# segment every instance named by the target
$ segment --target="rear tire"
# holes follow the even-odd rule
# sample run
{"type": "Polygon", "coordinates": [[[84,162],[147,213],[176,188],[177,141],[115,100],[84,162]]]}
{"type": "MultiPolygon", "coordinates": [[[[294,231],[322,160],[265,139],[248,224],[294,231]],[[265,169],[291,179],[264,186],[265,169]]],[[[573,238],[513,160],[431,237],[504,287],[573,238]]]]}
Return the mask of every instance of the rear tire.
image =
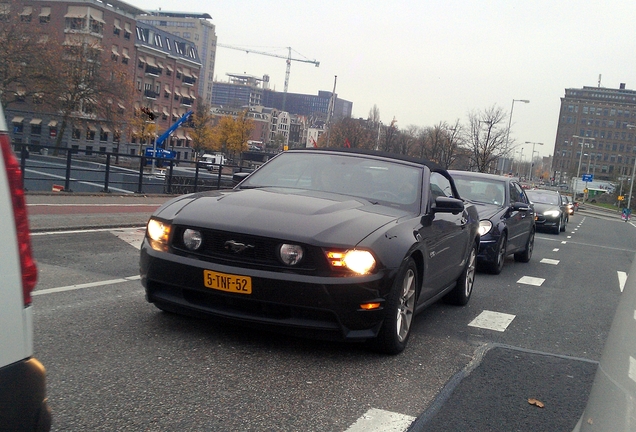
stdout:
{"type": "Polygon", "coordinates": [[[414,316],[418,285],[418,273],[416,264],[412,258],[408,258],[403,265],[403,267],[395,281],[386,303],[386,315],[379,333],[374,343],[376,349],[380,352],[392,355],[398,354],[404,350],[408,341],[414,316]]]}
{"type": "Polygon", "coordinates": [[[515,253],[514,256],[515,261],[525,263],[529,262],[532,256],[533,249],[534,245],[535,231],[536,230],[532,229],[529,235],[524,252],[515,253]]]}

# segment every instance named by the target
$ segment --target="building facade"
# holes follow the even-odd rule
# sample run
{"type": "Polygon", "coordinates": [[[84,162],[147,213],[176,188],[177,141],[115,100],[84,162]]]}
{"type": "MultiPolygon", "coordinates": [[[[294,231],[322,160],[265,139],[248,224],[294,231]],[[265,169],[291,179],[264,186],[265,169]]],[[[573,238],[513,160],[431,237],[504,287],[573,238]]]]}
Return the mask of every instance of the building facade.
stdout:
{"type": "MultiPolygon", "coordinates": [[[[137,110],[143,107],[154,114],[157,134],[162,133],[189,111],[193,111],[197,98],[196,89],[200,74],[201,65],[196,47],[191,42],[148,24],[138,21],[136,25],[135,58],[135,89],[138,96],[134,108],[137,110]]],[[[163,145],[176,152],[177,159],[191,159],[190,138],[185,127],[179,127],[163,145]]],[[[136,131],[130,129],[129,133],[131,144],[136,142],[136,131]]]]}
{"type": "Polygon", "coordinates": [[[143,15],[137,16],[137,21],[149,24],[186,40],[195,45],[201,62],[200,74],[196,87],[197,92],[201,99],[208,105],[212,105],[212,97],[217,39],[215,25],[211,23],[212,17],[206,13],[201,14],[195,13],[180,12],[148,11],[143,15]]]}
{"type": "MultiPolygon", "coordinates": [[[[213,88],[212,105],[221,107],[253,107],[261,105],[265,107],[282,110],[284,93],[269,89],[269,77],[266,75],[261,78],[243,74],[228,74],[229,78],[228,82],[222,82],[216,81],[213,88]]],[[[287,93],[285,99],[286,111],[293,115],[320,117],[326,119],[332,92],[319,91],[317,95],[312,95],[292,93],[287,93]]],[[[353,103],[336,97],[334,109],[334,119],[350,117],[352,113],[353,103]]]]}
{"type": "MultiPolygon", "coordinates": [[[[146,108],[153,113],[157,132],[162,133],[184,113],[193,108],[197,98],[196,91],[201,64],[196,46],[188,40],[136,20],[144,11],[121,1],[115,0],[104,2],[97,0],[19,0],[19,20],[27,25],[37,26],[37,31],[46,35],[48,43],[60,43],[66,53],[89,48],[100,52],[97,61],[105,65],[108,61],[119,65],[132,82],[135,91],[129,102],[112,101],[113,106],[123,120],[116,124],[95,114],[83,102],[75,109],[62,130],[60,113],[26,98],[10,105],[5,112],[11,126],[13,143],[34,146],[53,146],[59,138],[62,146],[84,151],[88,154],[93,151],[139,155],[140,144],[128,122],[138,109],[146,108]]],[[[179,157],[187,159],[191,157],[187,135],[183,129],[178,129],[166,146],[174,146],[179,157]]]]}
{"type": "Polygon", "coordinates": [[[594,180],[616,182],[631,177],[636,166],[636,101],[636,91],[627,89],[623,83],[617,89],[597,87],[567,88],[562,98],[552,166],[552,174],[556,183],[569,183],[575,178],[581,178],[583,174],[593,174],[594,180]]]}

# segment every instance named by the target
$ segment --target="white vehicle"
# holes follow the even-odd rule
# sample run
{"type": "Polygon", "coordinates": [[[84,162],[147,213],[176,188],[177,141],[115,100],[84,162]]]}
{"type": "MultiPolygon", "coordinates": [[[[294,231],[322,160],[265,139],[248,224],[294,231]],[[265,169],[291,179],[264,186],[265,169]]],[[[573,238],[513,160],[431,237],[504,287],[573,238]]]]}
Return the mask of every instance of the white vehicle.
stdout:
{"type": "Polygon", "coordinates": [[[227,160],[225,156],[221,153],[216,153],[214,154],[206,154],[202,155],[199,159],[199,164],[203,166],[207,169],[211,171],[212,170],[218,170],[220,165],[227,165],[227,160]]]}
{"type": "Polygon", "coordinates": [[[19,163],[12,150],[2,107],[0,105],[0,220],[4,222],[0,234],[0,312],[0,431],[49,431],[51,426],[51,414],[47,403],[45,370],[41,363],[33,357],[33,312],[31,302],[31,293],[37,282],[37,269],[32,255],[29,228],[19,163]]]}

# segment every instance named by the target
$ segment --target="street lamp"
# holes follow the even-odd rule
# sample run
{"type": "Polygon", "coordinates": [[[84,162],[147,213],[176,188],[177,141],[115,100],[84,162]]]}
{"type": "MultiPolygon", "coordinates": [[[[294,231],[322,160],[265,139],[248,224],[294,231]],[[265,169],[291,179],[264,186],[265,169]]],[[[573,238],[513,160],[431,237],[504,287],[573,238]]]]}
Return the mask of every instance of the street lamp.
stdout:
{"type": "MultiPolygon", "coordinates": [[[[534,165],[534,161],[535,145],[544,145],[544,143],[530,142],[525,142],[525,144],[533,144],[531,156],[530,174],[529,172],[530,181],[532,182],[534,171],[533,172],[534,165]]],[[[538,151],[535,152],[539,153],[538,151]]]]}
{"type": "Polygon", "coordinates": [[[516,102],[530,103],[530,101],[528,100],[521,100],[513,99],[510,113],[509,118],[509,122],[506,137],[505,146],[505,150],[504,154],[507,154],[509,146],[509,137],[512,119],[515,101],[516,102]]]}
{"type": "MultiPolygon", "coordinates": [[[[635,156],[634,165],[634,166],[632,170],[630,188],[627,207],[629,209],[631,209],[631,200],[636,170],[636,158],[635,156]]],[[[636,125],[630,125],[632,124],[626,126],[630,129],[632,129],[636,128],[636,125]]]]}
{"type": "Polygon", "coordinates": [[[579,175],[580,177],[580,172],[582,161],[584,144],[586,139],[592,141],[596,140],[594,139],[596,138],[586,137],[581,137],[573,134],[573,138],[577,138],[578,141],[581,146],[581,151],[578,166],[577,172],[576,181],[574,188],[574,196],[576,197],[579,175]]]}

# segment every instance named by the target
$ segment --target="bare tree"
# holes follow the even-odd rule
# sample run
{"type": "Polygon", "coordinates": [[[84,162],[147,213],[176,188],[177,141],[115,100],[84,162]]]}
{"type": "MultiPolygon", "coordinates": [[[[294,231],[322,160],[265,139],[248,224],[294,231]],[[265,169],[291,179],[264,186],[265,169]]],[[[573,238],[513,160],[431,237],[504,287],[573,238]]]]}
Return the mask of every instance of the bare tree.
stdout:
{"type": "Polygon", "coordinates": [[[491,170],[493,165],[498,159],[506,154],[506,142],[507,128],[505,124],[505,120],[506,114],[502,108],[494,105],[482,111],[474,111],[469,114],[469,130],[466,137],[467,145],[471,152],[471,161],[473,166],[480,172],[487,172],[491,170]]]}
{"type": "Polygon", "coordinates": [[[398,132],[397,121],[394,117],[389,126],[384,129],[384,139],[379,149],[386,152],[391,152],[394,150],[395,142],[397,138],[398,132]]]}
{"type": "MultiPolygon", "coordinates": [[[[331,125],[329,144],[330,147],[346,147],[371,149],[375,148],[376,142],[376,138],[374,133],[374,129],[368,127],[369,120],[359,119],[353,119],[349,117],[345,117],[336,122],[331,125]]],[[[326,134],[322,134],[318,142],[318,146],[327,146],[326,134]]]]}

